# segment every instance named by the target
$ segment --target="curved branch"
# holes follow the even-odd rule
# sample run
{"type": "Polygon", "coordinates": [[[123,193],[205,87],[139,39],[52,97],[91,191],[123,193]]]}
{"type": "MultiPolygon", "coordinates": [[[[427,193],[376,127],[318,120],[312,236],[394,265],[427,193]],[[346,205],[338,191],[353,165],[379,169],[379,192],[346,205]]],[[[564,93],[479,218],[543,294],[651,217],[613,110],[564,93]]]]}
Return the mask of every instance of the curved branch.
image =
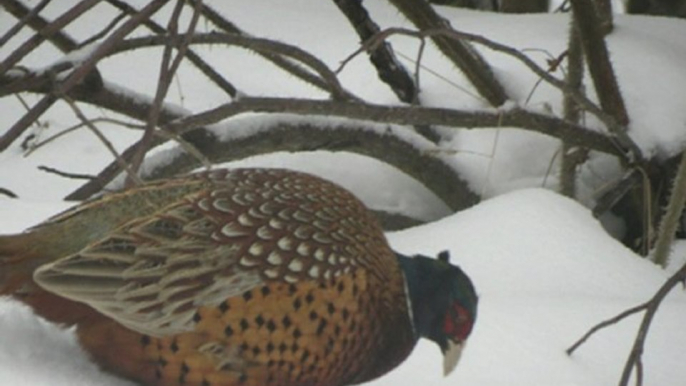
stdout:
{"type": "MultiPolygon", "coordinates": [[[[258,54],[278,67],[309,84],[325,91],[329,90],[327,83],[319,77],[311,73],[297,64],[280,55],[268,52],[258,52],[258,54]]],[[[236,34],[244,36],[250,36],[248,34],[229,21],[209,5],[204,3],[201,11],[204,18],[218,28],[230,34],[236,34]]],[[[202,0],[190,0],[191,6],[202,0]]]]}
{"type": "MultiPolygon", "coordinates": [[[[421,107],[394,107],[356,103],[327,101],[269,98],[242,98],[232,103],[195,115],[187,116],[173,108],[162,107],[159,121],[166,130],[175,134],[182,134],[183,138],[197,148],[203,148],[214,141],[214,137],[202,127],[245,112],[282,112],[306,115],[322,115],[343,117],[376,122],[401,124],[405,125],[428,124],[467,128],[517,127],[532,130],[562,139],[572,144],[614,155],[622,155],[622,151],[617,149],[612,141],[604,135],[554,117],[535,113],[520,109],[480,112],[421,107]]],[[[96,88],[81,83],[68,93],[71,98],[117,112],[142,121],[146,119],[150,104],[132,92],[122,92],[120,87],[105,83],[96,88]]],[[[69,195],[67,199],[82,200],[98,192],[120,172],[119,166],[113,161],[98,176],[69,195]]],[[[31,86],[26,92],[50,92],[50,82],[28,82],[31,86]]],[[[35,80],[30,74],[23,77],[0,77],[0,89],[23,78],[35,80]]],[[[121,153],[122,159],[129,160],[136,151],[135,145],[121,153]]],[[[162,138],[156,136],[150,148],[165,142],[162,138]]]]}
{"type": "MultiPolygon", "coordinates": [[[[205,34],[194,34],[190,39],[191,44],[224,44],[236,46],[262,53],[272,53],[301,62],[317,73],[328,86],[328,90],[336,100],[361,100],[345,89],[340,83],[335,73],[319,59],[310,53],[296,46],[268,39],[259,38],[242,35],[212,32],[205,34]]],[[[124,52],[139,49],[170,44],[175,45],[181,44],[187,37],[184,33],[176,36],[160,35],[126,39],[118,44],[108,55],[113,55],[124,52]]]]}
{"type": "MultiPolygon", "coordinates": [[[[429,152],[423,151],[394,132],[393,128],[374,129],[360,124],[339,124],[334,127],[323,128],[311,123],[302,123],[276,122],[267,127],[260,126],[260,130],[238,138],[209,141],[199,145],[204,155],[214,163],[230,162],[256,155],[271,153],[279,151],[296,152],[321,150],[350,152],[371,157],[391,165],[417,180],[430,190],[454,211],[459,211],[477,203],[479,198],[457,174],[455,170],[429,152]]],[[[145,177],[155,179],[168,177],[195,169],[202,166],[195,156],[187,153],[180,153],[166,164],[157,166],[145,177]]],[[[408,130],[406,134],[415,136],[415,140],[425,141],[408,130]]],[[[213,133],[218,133],[218,129],[213,129],[213,133]]]]}
{"type": "MultiPolygon", "coordinates": [[[[210,80],[226,93],[233,98],[238,94],[238,90],[227,80],[206,62],[197,53],[192,50],[188,50],[186,56],[190,62],[210,80]]],[[[108,3],[123,12],[130,15],[135,13],[137,10],[126,2],[121,0],[107,0],[108,3]]],[[[144,21],[143,25],[156,34],[163,35],[167,33],[166,29],[151,19],[144,21]]],[[[203,5],[202,13],[207,7],[207,5],[203,5]]]]}
{"type": "Polygon", "coordinates": [[[175,132],[191,130],[196,127],[208,125],[247,112],[278,113],[290,113],[302,115],[316,115],[342,117],[376,122],[406,125],[425,124],[472,129],[477,128],[509,127],[527,129],[564,140],[572,144],[614,155],[622,155],[622,151],[605,135],[591,131],[581,126],[564,121],[558,118],[533,112],[518,108],[502,111],[467,111],[451,109],[414,106],[394,106],[289,98],[250,98],[246,97],[198,114],[182,118],[165,125],[165,129],[175,132]]]}
{"type": "Polygon", "coordinates": [[[582,108],[597,117],[607,128],[609,132],[613,135],[619,146],[623,148],[627,159],[636,161],[642,159],[642,153],[640,149],[626,133],[626,127],[612,115],[604,111],[580,91],[572,87],[565,82],[553,76],[520,51],[512,47],[494,41],[481,36],[452,29],[442,28],[417,31],[401,28],[393,27],[384,30],[364,44],[362,48],[351,55],[357,55],[363,50],[379,44],[392,35],[404,35],[422,39],[433,36],[441,36],[458,40],[462,39],[482,45],[494,51],[502,53],[512,57],[519,61],[550,85],[558,89],[571,98],[582,108]]]}
{"type": "MultiPolygon", "coordinates": [[[[461,128],[510,127],[530,130],[561,139],[575,145],[617,156],[625,155],[624,151],[617,146],[613,138],[559,118],[518,108],[500,111],[468,111],[452,109],[415,106],[388,106],[375,104],[287,98],[253,98],[245,97],[235,101],[195,115],[187,116],[181,115],[176,109],[162,109],[160,121],[171,131],[188,130],[215,123],[227,118],[247,112],[290,113],[305,115],[327,115],[379,122],[407,125],[427,124],[461,128]]],[[[121,93],[115,86],[106,83],[97,88],[87,84],[78,85],[68,94],[74,99],[112,110],[143,121],[150,106],[132,94],[121,93]]],[[[38,77],[31,73],[21,76],[0,76],[0,97],[11,87],[13,93],[20,91],[42,93],[50,93],[50,82],[48,76],[38,77]],[[13,87],[20,83],[22,87],[13,87]]]]}

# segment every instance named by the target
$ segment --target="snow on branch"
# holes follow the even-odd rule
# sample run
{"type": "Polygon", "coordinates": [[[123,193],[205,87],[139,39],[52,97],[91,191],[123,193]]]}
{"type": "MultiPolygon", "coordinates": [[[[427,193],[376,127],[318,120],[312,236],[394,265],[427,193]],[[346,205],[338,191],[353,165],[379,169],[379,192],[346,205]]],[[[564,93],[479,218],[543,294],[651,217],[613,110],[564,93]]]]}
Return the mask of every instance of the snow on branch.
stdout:
{"type": "Polygon", "coordinates": [[[403,35],[423,39],[434,36],[440,36],[456,40],[464,40],[476,43],[510,56],[520,61],[544,81],[563,92],[567,96],[574,100],[581,108],[591,113],[604,123],[610,133],[617,138],[617,143],[624,151],[630,160],[640,160],[642,156],[640,149],[626,133],[626,127],[612,115],[604,111],[577,89],[572,87],[562,80],[558,79],[542,68],[522,52],[512,47],[494,41],[479,35],[464,32],[453,29],[441,28],[418,31],[395,27],[381,31],[363,44],[361,48],[352,54],[342,62],[341,67],[345,66],[353,57],[366,50],[373,50],[380,44],[393,35],[403,35]]]}
{"type": "Polygon", "coordinates": [[[303,115],[316,115],[342,117],[376,122],[406,125],[425,124],[471,129],[500,127],[505,128],[519,128],[537,132],[565,140],[572,144],[583,146],[609,154],[622,155],[621,151],[609,137],[549,115],[541,114],[516,107],[504,110],[468,111],[455,109],[413,106],[391,106],[366,103],[342,102],[323,100],[288,98],[266,98],[245,97],[236,101],[222,105],[210,110],[171,122],[164,127],[169,131],[191,130],[195,127],[214,123],[246,112],[275,113],[287,113],[303,115]]]}

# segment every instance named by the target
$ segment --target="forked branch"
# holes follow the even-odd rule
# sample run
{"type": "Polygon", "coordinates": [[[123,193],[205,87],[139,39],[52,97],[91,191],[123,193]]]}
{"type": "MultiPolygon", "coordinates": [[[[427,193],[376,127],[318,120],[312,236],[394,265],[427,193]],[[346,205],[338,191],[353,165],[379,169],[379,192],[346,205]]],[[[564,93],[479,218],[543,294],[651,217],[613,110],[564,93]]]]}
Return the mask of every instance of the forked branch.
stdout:
{"type": "Polygon", "coordinates": [[[631,308],[608,320],[602,322],[592,328],[580,339],[567,349],[567,353],[569,356],[594,334],[602,329],[615,324],[629,316],[640,312],[644,312],[641,323],[628,358],[625,364],[619,384],[619,386],[627,386],[632,374],[636,369],[636,381],[638,385],[642,384],[643,369],[642,368],[642,357],[644,350],[644,345],[653,319],[659,307],[667,295],[678,285],[682,283],[686,280],[686,263],[681,268],[670,277],[667,280],[658,290],[649,301],[640,305],[631,308]]]}

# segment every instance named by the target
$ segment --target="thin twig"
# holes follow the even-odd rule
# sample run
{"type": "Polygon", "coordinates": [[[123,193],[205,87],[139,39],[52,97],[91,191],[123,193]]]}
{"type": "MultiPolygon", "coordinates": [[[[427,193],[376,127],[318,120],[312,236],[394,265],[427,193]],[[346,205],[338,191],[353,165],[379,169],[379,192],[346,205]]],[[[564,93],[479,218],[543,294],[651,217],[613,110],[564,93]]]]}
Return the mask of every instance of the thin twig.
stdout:
{"type": "Polygon", "coordinates": [[[425,49],[426,43],[424,39],[421,39],[417,54],[417,58],[415,63],[414,74],[415,89],[415,93],[412,100],[412,104],[418,104],[419,100],[419,94],[421,90],[420,75],[420,71],[422,67],[421,63],[425,49]]]}
{"type": "Polygon", "coordinates": [[[11,198],[18,198],[18,195],[10,190],[5,188],[0,187],[0,194],[5,195],[11,198]]]}
{"type": "Polygon", "coordinates": [[[643,372],[644,374],[643,367],[643,363],[641,357],[637,357],[635,365],[636,371],[636,386],[642,386],[643,384],[643,372]]]}
{"type": "MultiPolygon", "coordinates": [[[[311,85],[323,90],[327,91],[333,94],[334,99],[348,100],[346,95],[337,93],[335,89],[331,89],[331,85],[327,80],[320,77],[303,68],[280,53],[267,51],[257,51],[257,54],[261,56],[283,70],[299,79],[300,79],[311,85]]],[[[226,33],[247,37],[251,36],[240,29],[234,24],[229,21],[218,12],[208,5],[202,7],[202,15],[215,26],[226,33]]],[[[189,0],[193,3],[201,0],[189,0]]]]}
{"type": "Polygon", "coordinates": [[[632,315],[646,310],[651,302],[647,302],[628,309],[611,318],[606,320],[599,323],[593,327],[588,331],[578,340],[571,346],[566,350],[567,355],[571,355],[595,333],[602,329],[616,324],[622,320],[632,315]]]}
{"type": "MultiPolygon", "coordinates": [[[[192,50],[188,50],[186,54],[187,59],[213,83],[227,94],[233,98],[239,93],[233,84],[232,84],[205,61],[198,54],[192,50]]],[[[111,5],[127,14],[135,14],[137,10],[124,1],[116,0],[105,0],[111,5]]],[[[152,19],[149,19],[144,22],[144,26],[156,34],[163,35],[167,34],[167,30],[152,19]]],[[[204,11],[208,6],[203,6],[204,11]]]]}
{"type": "Polygon", "coordinates": [[[627,360],[625,364],[619,384],[619,386],[627,386],[633,370],[636,369],[637,375],[637,384],[641,385],[643,377],[643,370],[642,357],[644,349],[645,340],[656,312],[664,299],[671,291],[674,288],[686,279],[686,263],[680,269],[667,279],[650,300],[644,303],[626,310],[611,319],[602,322],[595,326],[569,348],[565,351],[570,355],[585,342],[596,332],[603,328],[613,325],[627,317],[636,313],[644,311],[644,315],[627,360]]]}
{"type": "Polygon", "coordinates": [[[74,100],[67,96],[63,96],[63,99],[69,106],[78,118],[84,123],[87,128],[89,128],[111,153],[121,168],[126,171],[128,176],[137,184],[141,184],[142,181],[128,163],[123,159],[121,157],[112,144],[100,131],[85,115],[77,105],[74,100]]]}
{"type": "MultiPolygon", "coordinates": [[[[14,94],[16,98],[25,110],[28,111],[30,110],[30,106],[23,96],[21,94],[17,93],[15,94],[14,94]]],[[[35,124],[36,128],[40,129],[41,128],[46,127],[46,123],[41,122],[41,121],[40,117],[36,119],[35,124]]]]}
{"type": "MultiPolygon", "coordinates": [[[[34,152],[38,150],[42,147],[60,138],[61,137],[79,129],[87,125],[83,121],[78,123],[60,131],[54,134],[43,140],[32,145],[25,154],[25,156],[30,156],[34,152]]],[[[127,122],[110,118],[101,117],[99,118],[95,118],[90,120],[93,124],[98,123],[110,123],[133,129],[144,129],[145,127],[139,124],[134,124],[127,122]]]]}
{"type": "Polygon", "coordinates": [[[213,164],[211,160],[203,154],[201,150],[200,150],[190,142],[185,140],[182,136],[163,130],[157,130],[154,134],[158,136],[168,140],[172,140],[178,143],[181,147],[181,148],[194,157],[207,169],[211,168],[213,164]]]}
{"type": "MultiPolygon", "coordinates": [[[[140,141],[136,144],[137,150],[130,162],[131,170],[137,174],[147,151],[149,150],[159,118],[160,110],[171,84],[174,75],[180,64],[188,45],[188,38],[186,38],[181,43],[178,54],[173,63],[171,58],[173,46],[170,40],[165,46],[163,51],[156,91],[146,124],[146,128],[140,141]]],[[[167,29],[169,32],[170,37],[178,37],[178,24],[185,0],[177,0],[176,4],[169,21],[167,29]]],[[[187,37],[192,37],[199,16],[198,5],[195,10],[188,29],[187,37]]],[[[127,178],[127,186],[133,186],[134,180],[129,175],[127,178]]]]}
{"type": "MultiPolygon", "coordinates": [[[[272,40],[239,35],[220,33],[196,34],[191,38],[191,44],[224,44],[237,46],[260,53],[267,53],[276,54],[302,63],[319,75],[327,84],[333,99],[338,100],[345,100],[362,101],[362,99],[356,96],[342,86],[335,73],[322,61],[312,54],[296,46],[272,40]]],[[[186,38],[183,34],[176,37],[164,36],[152,36],[128,39],[119,43],[108,55],[112,55],[132,50],[168,44],[171,39],[173,44],[180,44],[181,40],[186,38]]]]}
{"type": "Polygon", "coordinates": [[[633,369],[636,368],[642,379],[643,374],[642,367],[642,357],[644,349],[645,340],[648,334],[654,315],[664,299],[671,290],[686,279],[686,263],[681,268],[670,277],[660,288],[650,301],[645,313],[638,332],[623,371],[619,386],[627,386],[633,369]]]}
{"type": "Polygon", "coordinates": [[[39,119],[41,115],[51,107],[58,99],[58,98],[51,94],[46,95],[25,114],[0,137],[0,152],[7,148],[18,138],[33,124],[39,119]]]}
{"type": "MultiPolygon", "coordinates": [[[[386,83],[401,101],[412,104],[417,102],[418,88],[418,84],[413,81],[409,72],[405,68],[397,59],[391,44],[382,44],[377,46],[374,50],[369,52],[369,58],[376,71],[379,78],[382,82],[386,83]]],[[[372,19],[360,0],[334,0],[335,4],[348,20],[362,41],[366,41],[380,31],[380,27],[372,19]]]]}
{"type": "Polygon", "coordinates": [[[82,42],[78,44],[78,48],[82,48],[108,35],[117,24],[126,17],[126,13],[120,13],[104,28],[100,31],[82,42]]]}
{"type": "Polygon", "coordinates": [[[47,166],[41,165],[37,167],[37,168],[48,173],[59,175],[59,176],[72,179],[82,179],[91,180],[95,178],[95,176],[91,175],[75,173],[61,171],[57,169],[47,166]]]}
{"type": "MultiPolygon", "coordinates": [[[[502,85],[496,77],[490,65],[468,41],[448,38],[440,35],[431,35],[431,39],[440,52],[461,71],[479,93],[488,101],[490,105],[495,107],[503,105],[509,98],[502,85]]],[[[389,0],[396,8],[420,30],[424,31],[438,28],[448,30],[452,29],[449,22],[438,14],[427,1],[407,0],[389,0]]]]}
{"type": "Polygon", "coordinates": [[[446,76],[439,73],[431,68],[419,63],[418,64],[416,59],[402,53],[403,52],[398,52],[398,56],[410,62],[417,64],[421,69],[430,74],[434,76],[442,81],[476,100],[483,103],[488,103],[484,98],[465,87],[455,82],[446,76]]]}
{"type": "Polygon", "coordinates": [[[642,160],[642,153],[638,147],[626,134],[626,129],[612,116],[605,112],[583,94],[569,86],[563,81],[555,77],[517,49],[499,43],[478,35],[463,32],[452,29],[436,29],[420,31],[411,30],[403,28],[394,27],[383,30],[373,38],[363,44],[361,48],[356,51],[343,61],[343,66],[355,56],[374,47],[394,35],[403,35],[422,39],[428,36],[436,35],[449,37],[455,39],[464,39],[487,47],[495,51],[506,54],[520,61],[542,79],[571,97],[580,107],[594,115],[605,124],[608,129],[616,138],[622,140],[617,142],[617,147],[624,152],[629,160],[642,160]]]}

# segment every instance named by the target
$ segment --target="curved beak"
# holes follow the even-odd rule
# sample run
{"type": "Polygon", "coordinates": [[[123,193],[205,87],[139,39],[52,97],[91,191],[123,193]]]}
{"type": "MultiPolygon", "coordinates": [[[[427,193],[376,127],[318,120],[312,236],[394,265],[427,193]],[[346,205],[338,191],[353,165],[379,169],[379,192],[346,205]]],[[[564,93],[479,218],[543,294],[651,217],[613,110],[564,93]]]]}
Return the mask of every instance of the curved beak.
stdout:
{"type": "Polygon", "coordinates": [[[443,368],[444,366],[444,376],[447,376],[454,370],[458,363],[463,349],[466,344],[466,341],[459,342],[455,342],[448,338],[446,347],[443,351],[444,357],[443,368]]]}

